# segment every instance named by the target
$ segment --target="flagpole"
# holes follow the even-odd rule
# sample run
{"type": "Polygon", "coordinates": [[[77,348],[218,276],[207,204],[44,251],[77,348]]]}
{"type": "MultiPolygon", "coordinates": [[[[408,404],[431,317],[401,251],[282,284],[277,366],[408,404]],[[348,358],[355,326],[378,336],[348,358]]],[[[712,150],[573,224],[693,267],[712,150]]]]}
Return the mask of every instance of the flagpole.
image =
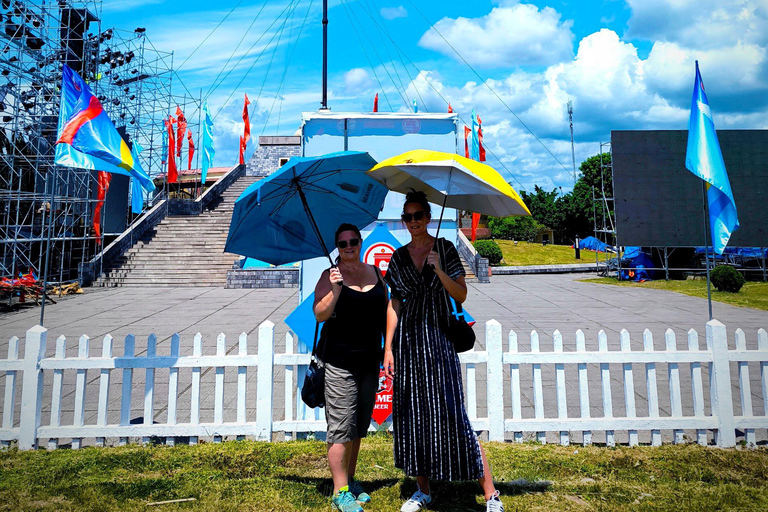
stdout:
{"type": "Polygon", "coordinates": [[[703,179],[702,181],[702,188],[704,207],[705,241],[705,250],[706,272],[707,293],[708,305],[709,320],[713,320],[711,292],[710,269],[708,252],[709,253],[710,224],[708,203],[706,183],[703,179]]]}
{"type": "Polygon", "coordinates": [[[52,236],[51,233],[53,217],[54,196],[56,177],[56,168],[55,165],[48,175],[48,178],[52,178],[49,208],[48,223],[48,230],[46,244],[46,254],[43,278],[41,306],[40,325],[44,327],[44,316],[46,300],[46,293],[48,276],[50,259],[51,241],[52,236]]]}

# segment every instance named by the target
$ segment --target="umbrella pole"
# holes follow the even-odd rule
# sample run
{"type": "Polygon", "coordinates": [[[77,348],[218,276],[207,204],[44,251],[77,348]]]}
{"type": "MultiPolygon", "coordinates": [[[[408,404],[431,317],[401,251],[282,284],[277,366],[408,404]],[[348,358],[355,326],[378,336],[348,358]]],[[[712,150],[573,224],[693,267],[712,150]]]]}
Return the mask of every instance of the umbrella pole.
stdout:
{"type": "Polygon", "coordinates": [[[303,205],[319,243],[322,248],[332,267],[336,266],[335,265],[326,247],[321,234],[314,218],[312,214],[302,188],[298,181],[296,181],[296,187],[303,205]]]}
{"type": "Polygon", "coordinates": [[[437,239],[438,239],[442,221],[447,200],[447,195],[445,195],[438,224],[437,231],[435,237],[435,249],[437,246],[437,239]]]}

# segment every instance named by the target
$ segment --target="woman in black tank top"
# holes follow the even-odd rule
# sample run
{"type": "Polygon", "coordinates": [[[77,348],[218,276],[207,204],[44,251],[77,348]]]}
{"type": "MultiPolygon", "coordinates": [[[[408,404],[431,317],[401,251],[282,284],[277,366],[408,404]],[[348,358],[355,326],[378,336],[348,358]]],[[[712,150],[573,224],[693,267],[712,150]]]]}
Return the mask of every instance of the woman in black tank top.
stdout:
{"type": "Polygon", "coordinates": [[[371,498],[354,478],[361,437],[365,437],[370,424],[378,383],[379,370],[383,354],[383,335],[385,331],[388,302],[388,294],[379,270],[362,262],[360,256],[362,238],[358,228],[350,224],[341,224],[336,233],[336,244],[339,250],[338,266],[324,271],[315,288],[314,312],[318,322],[325,322],[316,353],[325,365],[326,382],[325,386],[328,458],[334,483],[333,507],[343,512],[363,511],[357,502],[368,502],[371,498]]]}

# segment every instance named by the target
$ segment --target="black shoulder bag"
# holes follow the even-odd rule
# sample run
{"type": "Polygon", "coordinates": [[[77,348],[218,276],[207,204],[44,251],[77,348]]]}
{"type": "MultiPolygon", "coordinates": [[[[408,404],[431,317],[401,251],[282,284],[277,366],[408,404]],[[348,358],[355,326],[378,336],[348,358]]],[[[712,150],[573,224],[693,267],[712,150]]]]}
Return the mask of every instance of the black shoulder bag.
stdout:
{"type": "MultiPolygon", "coordinates": [[[[474,346],[476,340],[476,336],[472,327],[466,321],[464,315],[462,315],[463,309],[460,303],[456,301],[456,315],[453,314],[450,296],[443,286],[443,294],[445,299],[446,313],[446,317],[440,317],[440,328],[446,337],[452,344],[457,354],[471,350],[474,346]]],[[[444,266],[445,258],[443,244],[438,241],[438,249],[440,256],[441,266],[444,266]]]]}
{"type": "Polygon", "coordinates": [[[304,403],[311,408],[321,407],[325,407],[325,398],[324,394],[325,382],[325,366],[319,364],[316,354],[319,323],[316,322],[316,326],[311,357],[311,361],[306,371],[303,385],[301,391],[301,398],[304,403]]]}

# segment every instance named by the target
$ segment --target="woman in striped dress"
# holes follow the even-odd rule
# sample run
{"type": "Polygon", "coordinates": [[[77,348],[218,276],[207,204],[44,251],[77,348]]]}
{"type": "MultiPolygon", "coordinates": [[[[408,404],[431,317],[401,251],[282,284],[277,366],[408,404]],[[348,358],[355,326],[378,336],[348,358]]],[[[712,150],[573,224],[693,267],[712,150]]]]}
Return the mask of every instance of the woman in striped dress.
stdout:
{"type": "Polygon", "coordinates": [[[445,262],[434,249],[436,240],[426,230],[431,217],[430,206],[423,192],[412,192],[406,196],[402,217],[412,240],[393,254],[385,278],[391,292],[385,341],[384,369],[393,379],[394,464],[408,475],[416,477],[419,489],[401,508],[401,512],[416,512],[432,503],[429,480],[478,480],[484,492],[488,512],[503,512],[503,507],[493,483],[489,465],[466,413],[459,357],[439,327],[438,319],[448,315],[444,289],[458,302],[464,302],[467,292],[462,265],[455,247],[445,239],[438,239],[445,262]]]}

